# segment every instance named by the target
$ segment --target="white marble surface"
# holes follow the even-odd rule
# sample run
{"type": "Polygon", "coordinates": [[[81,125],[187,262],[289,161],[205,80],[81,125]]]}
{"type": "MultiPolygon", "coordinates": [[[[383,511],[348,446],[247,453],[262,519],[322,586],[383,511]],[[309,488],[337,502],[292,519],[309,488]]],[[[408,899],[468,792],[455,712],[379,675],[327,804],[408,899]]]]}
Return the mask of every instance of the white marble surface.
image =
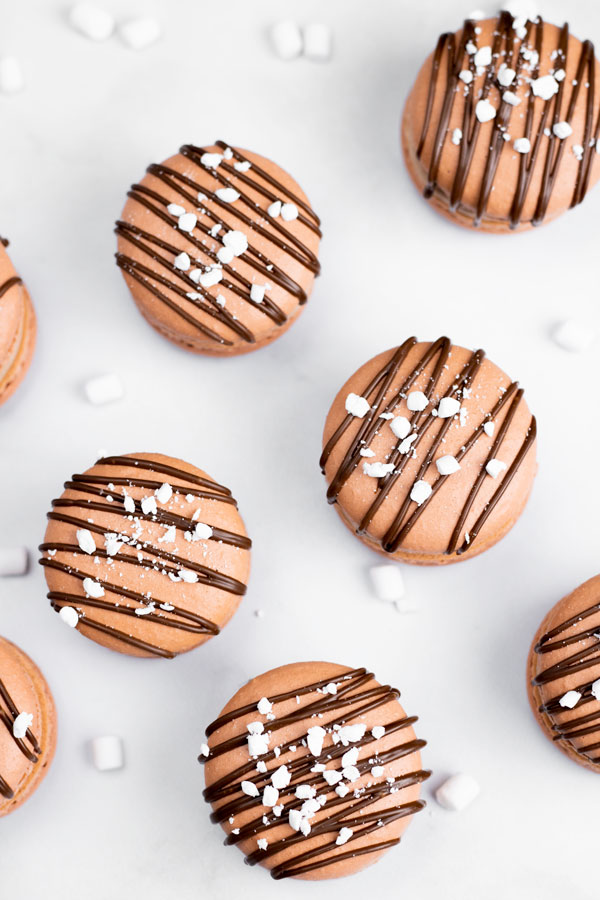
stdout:
{"type": "MultiPolygon", "coordinates": [[[[133,660],[104,650],[66,628],[48,606],[42,571],[0,582],[0,630],[39,661],[55,692],[60,718],[60,744],[50,775],[32,800],[0,824],[0,896],[110,898],[259,898],[308,896],[304,882],[277,884],[261,869],[249,869],[208,819],[196,757],[204,728],[245,678],[286,661],[321,658],[368,667],[401,689],[407,710],[420,715],[418,733],[429,741],[423,760],[435,773],[424,791],[428,806],[382,863],[347,881],[310,886],[313,899],[376,897],[589,900],[598,896],[598,815],[594,776],[565,759],[541,734],[528,708],[523,681],[528,644],[543,615],[564,593],[598,571],[597,347],[580,357],[560,350],[547,337],[553,323],[568,315],[598,318],[598,189],[581,208],[535,233],[505,238],[466,233],[439,219],[413,191],[397,147],[400,110],[416,70],[442,29],[455,27],[468,10],[462,2],[312,0],[200,3],[189,0],[105,0],[123,18],[143,10],[159,16],[166,30],[160,43],[136,55],[117,41],[94,45],[67,29],[64,4],[50,0],[4,0],[0,9],[0,50],[20,57],[29,83],[23,94],[0,98],[0,230],[11,238],[11,252],[31,290],[39,315],[39,342],[31,373],[16,397],[0,410],[0,543],[40,543],[50,500],[70,474],[88,466],[101,448],[112,452],[156,449],[194,461],[233,488],[255,543],[253,575],[240,611],[218,640],[174,662],[133,660]],[[539,422],[540,473],[529,506],[510,536],[483,557],[447,569],[404,569],[416,613],[402,616],[372,599],[365,576],[374,557],[347,533],[325,501],[318,461],[322,422],[335,391],[359,363],[412,333],[427,339],[446,333],[465,346],[479,346],[523,384],[539,422]],[[185,141],[209,142],[218,137],[273,157],[300,180],[324,221],[323,272],[303,317],[280,342],[234,361],[192,357],[159,337],[140,319],[113,261],[113,226],[130,182],[185,141]],[[264,29],[283,15],[305,22],[326,19],[336,29],[333,63],[278,62],[268,48],[264,29]],[[473,773],[483,788],[476,802],[459,816],[438,808],[431,793],[448,772],[473,773]],[[84,752],[88,738],[118,732],[126,741],[127,767],[119,773],[96,773],[84,752]],[[121,375],[128,393],[120,404],[94,409],[82,397],[83,380],[108,370],[121,375]]],[[[545,17],[560,21],[567,12],[577,34],[600,40],[600,7],[585,0],[550,1],[545,17]]]]}

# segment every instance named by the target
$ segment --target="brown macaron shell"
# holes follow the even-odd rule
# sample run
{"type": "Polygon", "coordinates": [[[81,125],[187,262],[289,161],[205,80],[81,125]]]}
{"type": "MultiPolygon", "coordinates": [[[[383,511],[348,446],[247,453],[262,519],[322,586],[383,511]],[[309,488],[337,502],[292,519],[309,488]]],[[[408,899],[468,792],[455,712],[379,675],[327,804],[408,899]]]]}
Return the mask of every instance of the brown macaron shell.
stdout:
{"type": "Polygon", "coordinates": [[[36,319],[32,303],[27,290],[16,272],[2,241],[0,239],[0,404],[4,403],[14,392],[22,381],[30,365],[34,350],[36,335],[36,319]]]}
{"type": "Polygon", "coordinates": [[[528,697],[534,714],[544,733],[562,752],[579,764],[600,774],[600,574],[587,581],[557,603],[544,619],[535,636],[529,654],[527,670],[528,697]],[[559,701],[570,690],[582,695],[573,708],[562,706],[559,701]],[[595,681],[599,685],[591,692],[595,681]]]}
{"type": "Polygon", "coordinates": [[[424,344],[411,337],[399,347],[378,355],[359,369],[339,391],[325,422],[321,464],[328,486],[328,498],[344,522],[366,545],[390,558],[414,564],[448,564],[480,554],[505,536],[518,519],[529,497],[537,468],[535,446],[536,425],[519,387],[480,350],[474,352],[452,345],[448,338],[424,344]],[[418,435],[407,454],[398,452],[403,442],[392,432],[391,421],[381,418],[382,413],[409,418],[412,433],[418,435]],[[461,425],[462,413],[445,419],[435,415],[441,398],[446,395],[458,400],[467,417],[461,425]],[[350,392],[367,399],[371,407],[363,419],[349,414],[344,405],[350,392]],[[380,479],[364,473],[364,464],[394,462],[395,472],[380,479]],[[423,391],[431,400],[423,412],[407,410],[407,396],[414,391],[423,391]],[[420,506],[409,497],[416,481],[425,480],[434,491],[420,506]],[[460,470],[448,475],[439,474],[435,461],[448,454],[460,461],[460,470]],[[497,458],[507,466],[495,479],[485,472],[488,460],[497,458]],[[494,429],[491,437],[482,426],[493,421],[494,429]],[[370,457],[360,456],[360,448],[375,453],[370,457]]]}
{"type": "Polygon", "coordinates": [[[201,644],[219,632],[235,612],[246,589],[249,573],[251,543],[231,493],[194,465],[157,453],[139,453],[102,458],[82,475],[73,475],[60,499],[53,501],[44,543],[40,547],[51,603],[57,613],[66,605],[74,608],[78,615],[77,630],[108,648],[135,656],[172,658],[201,644]],[[96,546],[90,553],[81,548],[78,533],[82,529],[90,532],[96,546]],[[173,493],[162,499],[161,485],[168,485],[173,493]],[[101,596],[90,596],[88,578],[93,581],[92,592],[101,596]],[[149,507],[154,497],[156,511],[149,507]]]}
{"type": "Polygon", "coordinates": [[[57,727],[56,712],[50,689],[39,669],[25,653],[8,640],[0,637],[0,817],[7,815],[19,807],[37,788],[47,773],[55,751],[57,727]],[[18,714],[26,711],[33,716],[32,723],[24,738],[18,740],[13,733],[13,724],[18,714]]]}
{"type": "Polygon", "coordinates": [[[417,717],[407,717],[398,700],[399,692],[386,685],[382,687],[369,671],[322,662],[287,664],[253,679],[238,691],[207,731],[209,755],[199,757],[205,763],[206,797],[213,807],[212,821],[219,822],[228,836],[226,843],[236,843],[250,864],[259,863],[269,869],[275,879],[294,877],[317,881],[350,875],[377,861],[385,851],[399,842],[413,815],[426,805],[419,799],[421,783],[431,774],[421,769],[420,750],[426,742],[417,739],[412,727],[417,717]],[[304,800],[295,796],[299,784],[311,786],[326,801],[310,820],[311,832],[307,835],[293,829],[288,822],[290,810],[301,810],[304,800]],[[290,786],[280,789],[277,803],[283,807],[279,817],[262,803],[262,795],[275,770],[285,764],[291,776],[290,786]],[[342,756],[355,747],[358,751],[356,780],[328,784],[321,771],[311,772],[315,764],[342,772],[342,756]],[[259,721],[270,734],[269,752],[255,758],[249,756],[247,725],[259,721]],[[364,736],[356,740],[333,742],[334,725],[363,725],[364,736]],[[319,725],[326,731],[320,755],[314,756],[307,746],[308,729],[319,725]],[[258,798],[245,795],[240,786],[243,780],[252,782],[260,792],[258,798]],[[261,714],[256,706],[263,697],[272,702],[272,714],[261,714]],[[336,844],[341,828],[351,827],[353,833],[345,843],[336,844]],[[379,725],[385,728],[383,736],[374,737],[370,730],[379,725]],[[335,788],[343,783],[349,788],[345,796],[339,796],[335,788]],[[268,840],[267,850],[258,849],[258,838],[268,840]],[[266,764],[266,773],[256,768],[259,762],[266,764]],[[337,693],[328,693],[328,685],[335,684],[337,693]],[[373,775],[371,769],[380,765],[384,770],[373,775]]]}
{"type": "Polygon", "coordinates": [[[516,36],[512,15],[504,11],[499,17],[475,22],[469,20],[454,34],[441,35],[437,48],[423,65],[404,107],[402,126],[402,148],[411,179],[437,211],[459,224],[494,233],[520,231],[550,221],[581,201],[600,176],[600,154],[596,151],[600,130],[600,68],[591,43],[578,40],[568,30],[542,21],[527,22],[525,39],[516,36]],[[557,93],[548,100],[533,95],[530,81],[564,71],[557,93]],[[478,100],[487,98],[497,111],[492,121],[480,122],[475,113],[478,100]],[[476,67],[474,53],[467,53],[467,45],[494,50],[490,65],[476,67]],[[502,63],[517,72],[513,83],[504,87],[498,80],[498,71],[502,63]],[[573,132],[562,140],[553,132],[554,124],[567,121],[573,132]],[[526,137],[532,147],[526,154],[515,151],[514,140],[526,137]],[[467,70],[473,77],[468,85],[457,76],[467,70]],[[519,103],[515,106],[501,99],[506,92],[519,103]],[[452,140],[457,128],[462,133],[459,144],[452,140]]]}
{"type": "Polygon", "coordinates": [[[258,349],[280,336],[298,317],[311,292],[315,276],[319,273],[320,222],[300,186],[278,165],[254,153],[220,144],[201,148],[186,145],[159,166],[150,166],[139,184],[133,185],[117,226],[118,244],[117,261],[139,310],[154,328],[178,345],[197,353],[212,355],[235,355],[258,349]],[[221,266],[216,254],[224,248],[223,237],[230,231],[241,232],[247,238],[248,248],[221,267],[222,281],[206,288],[189,276],[209,266],[221,266]],[[297,207],[298,217],[290,221],[268,215],[267,209],[278,200],[297,207]],[[178,227],[179,217],[168,211],[173,203],[198,217],[191,235],[178,227]],[[201,162],[204,153],[223,155],[225,151],[232,153],[215,168],[201,162]],[[222,201],[215,192],[232,187],[241,196],[233,202],[222,201]],[[184,251],[192,262],[186,272],[175,266],[175,259],[184,251]],[[263,301],[250,298],[250,287],[268,285],[263,301]],[[250,168],[242,172],[234,167],[250,163],[250,168]]]}

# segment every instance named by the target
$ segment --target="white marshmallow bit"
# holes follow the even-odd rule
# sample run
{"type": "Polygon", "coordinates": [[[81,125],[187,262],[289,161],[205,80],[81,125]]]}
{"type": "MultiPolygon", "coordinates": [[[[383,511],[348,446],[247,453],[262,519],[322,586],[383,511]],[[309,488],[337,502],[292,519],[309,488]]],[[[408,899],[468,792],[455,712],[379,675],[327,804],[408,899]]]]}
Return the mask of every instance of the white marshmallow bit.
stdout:
{"type": "Polygon", "coordinates": [[[241,788],[242,792],[248,796],[253,797],[258,797],[260,792],[254,783],[246,780],[241,782],[241,788]]]}
{"type": "Polygon", "coordinates": [[[271,777],[271,785],[279,791],[285,788],[290,784],[291,778],[291,774],[286,765],[281,765],[278,769],[274,771],[271,777]]]}
{"type": "Polygon", "coordinates": [[[83,588],[87,596],[96,599],[98,599],[104,596],[104,589],[101,584],[91,578],[87,577],[83,581],[83,588]]]}
{"type": "Polygon", "coordinates": [[[124,507],[125,511],[131,514],[135,512],[135,502],[133,498],[128,495],[124,488],[124,507]]]}
{"type": "Polygon", "coordinates": [[[524,137],[516,139],[513,143],[513,147],[515,151],[521,154],[526,154],[530,152],[531,148],[531,144],[529,139],[524,137]]]}
{"type": "Polygon", "coordinates": [[[354,747],[344,753],[341,760],[343,768],[350,766],[355,766],[358,760],[358,748],[354,747]]]}
{"type": "Polygon", "coordinates": [[[531,82],[531,88],[534,95],[544,100],[550,100],[558,91],[559,87],[558,83],[553,75],[545,75],[536,79],[531,82]]]}
{"type": "Polygon", "coordinates": [[[320,726],[313,726],[308,729],[307,736],[307,742],[308,748],[311,754],[316,757],[320,756],[322,752],[324,740],[327,732],[320,726]]]}
{"type": "Polygon", "coordinates": [[[256,757],[267,753],[269,749],[269,734],[264,734],[250,733],[247,739],[249,756],[256,757]]]}
{"type": "Polygon", "coordinates": [[[71,606],[62,606],[59,611],[59,616],[64,623],[71,628],[75,628],[79,621],[79,615],[76,610],[76,609],[71,606]]]}
{"type": "Polygon", "coordinates": [[[332,54],[332,32],[330,27],[323,23],[310,23],[304,29],[304,55],[309,59],[316,61],[326,61],[330,59],[332,54]]]}
{"type": "Polygon", "coordinates": [[[223,272],[221,268],[215,268],[210,268],[209,272],[205,272],[200,275],[199,282],[205,288],[211,287],[219,283],[223,277],[223,272]]]}
{"type": "Polygon", "coordinates": [[[91,532],[87,529],[76,529],[76,536],[79,547],[82,551],[88,554],[93,554],[96,550],[96,542],[91,532]]]}
{"type": "Polygon", "coordinates": [[[316,793],[316,789],[312,785],[308,784],[299,784],[296,788],[295,792],[295,796],[299,799],[309,799],[315,797],[316,793]]]}
{"type": "Polygon", "coordinates": [[[27,730],[31,727],[33,720],[33,715],[24,711],[17,715],[13,723],[12,730],[13,736],[17,739],[22,739],[26,736],[27,730]]]}
{"type": "Polygon", "coordinates": [[[371,733],[374,739],[379,740],[384,736],[385,732],[385,726],[375,726],[371,729],[371,733]]]}
{"type": "Polygon", "coordinates": [[[302,53],[303,45],[302,35],[299,27],[295,22],[289,21],[282,21],[273,25],[270,32],[272,44],[276,54],[280,59],[288,61],[297,57],[302,53]]]}
{"type": "Polygon", "coordinates": [[[395,436],[400,439],[406,438],[410,432],[411,426],[409,419],[403,416],[395,416],[390,422],[390,427],[395,436]]]}
{"type": "Polygon", "coordinates": [[[363,465],[363,471],[365,475],[375,478],[381,478],[386,476],[394,471],[394,464],[387,464],[379,462],[369,463],[364,462],[363,465]]]}
{"type": "Polygon", "coordinates": [[[385,771],[383,766],[379,765],[371,767],[371,775],[376,778],[383,776],[384,772],[385,771]]]}
{"type": "Polygon", "coordinates": [[[208,757],[210,754],[210,749],[207,743],[203,742],[200,746],[200,754],[205,757],[208,757]]]}
{"type": "Polygon", "coordinates": [[[577,705],[582,696],[581,692],[574,690],[568,690],[559,700],[560,706],[565,708],[572,709],[577,705]]]}
{"type": "Polygon", "coordinates": [[[483,100],[479,100],[476,106],[476,116],[480,123],[485,123],[494,119],[497,111],[487,99],[483,100]]]}
{"type": "Polygon", "coordinates": [[[189,233],[191,233],[195,227],[197,223],[197,216],[192,213],[185,213],[180,215],[178,221],[178,228],[182,231],[189,233]]]}
{"type": "Polygon", "coordinates": [[[265,838],[259,838],[258,840],[257,838],[257,843],[258,849],[265,851],[267,850],[268,846],[268,840],[265,838]]]}
{"type": "Polygon", "coordinates": [[[213,535],[213,528],[205,523],[198,522],[195,526],[194,533],[194,540],[206,540],[210,539],[213,535]]]}
{"type": "Polygon", "coordinates": [[[342,771],[343,777],[348,781],[352,783],[356,781],[360,778],[360,772],[356,766],[346,766],[342,771]]]}
{"type": "Polygon", "coordinates": [[[450,455],[445,455],[436,460],[436,466],[439,474],[445,476],[453,474],[460,470],[461,466],[454,456],[450,455]]]}
{"type": "Polygon", "coordinates": [[[554,329],[553,334],[554,341],[562,348],[571,352],[581,352],[587,350],[592,345],[596,338],[596,333],[585,322],[569,319],[562,322],[554,329]]]}
{"type": "Polygon", "coordinates": [[[425,480],[418,480],[413,486],[410,495],[410,499],[417,503],[420,507],[428,498],[432,492],[431,486],[425,480]]]}
{"type": "Polygon", "coordinates": [[[463,131],[459,128],[455,128],[452,133],[452,137],[451,139],[453,144],[457,146],[461,143],[463,135],[463,131]]]}
{"type": "Polygon", "coordinates": [[[460,403],[456,398],[450,397],[443,397],[440,401],[437,411],[438,418],[451,418],[459,412],[460,408],[460,403]]]}
{"type": "Polygon", "coordinates": [[[299,809],[290,809],[288,816],[289,826],[295,831],[299,831],[301,826],[302,821],[303,817],[299,809]]]}
{"type": "Polygon", "coordinates": [[[282,207],[282,203],[279,199],[268,205],[267,212],[270,217],[275,218],[279,217],[282,207]]]}
{"type": "Polygon", "coordinates": [[[600,700],[600,679],[598,679],[592,683],[591,688],[591,694],[596,700],[600,700]]]}
{"type": "Polygon", "coordinates": [[[171,215],[178,216],[182,216],[186,212],[184,207],[178,204],[174,203],[169,203],[167,206],[167,210],[171,215]]]}
{"type": "Polygon", "coordinates": [[[342,726],[337,733],[343,745],[346,746],[350,743],[354,743],[362,740],[366,731],[366,725],[361,723],[342,726]]]}
{"type": "Polygon", "coordinates": [[[179,270],[186,271],[190,268],[191,264],[190,257],[186,252],[182,252],[175,258],[174,262],[174,266],[179,270]]]}
{"type": "Polygon", "coordinates": [[[223,187],[225,188],[220,188],[215,191],[217,198],[226,203],[232,203],[239,199],[240,195],[238,191],[233,188],[229,187],[223,187]]]}
{"type": "Polygon", "coordinates": [[[257,705],[258,712],[262,715],[266,715],[272,712],[272,703],[266,697],[262,697],[259,701],[257,705]]]}
{"type": "Polygon", "coordinates": [[[408,394],[407,401],[407,406],[410,411],[422,411],[429,405],[429,401],[425,394],[421,391],[413,391],[408,394]]]}
{"type": "Polygon", "coordinates": [[[459,73],[459,77],[461,81],[465,84],[470,84],[473,80],[473,74],[469,69],[463,70],[459,73]]]}
{"type": "Polygon", "coordinates": [[[371,458],[375,456],[375,452],[369,448],[362,448],[359,450],[359,454],[363,457],[371,458]]]}
{"type": "Polygon", "coordinates": [[[231,250],[236,257],[242,255],[248,248],[248,241],[246,235],[242,232],[238,230],[232,230],[225,234],[222,239],[224,246],[231,250]]]}
{"type": "Polygon", "coordinates": [[[495,423],[492,421],[488,421],[484,423],[483,428],[484,431],[487,436],[492,437],[494,433],[495,429],[495,423]]]}
{"type": "Polygon", "coordinates": [[[345,797],[348,793],[349,789],[347,785],[342,783],[338,785],[335,789],[336,794],[341,798],[345,797]]]}
{"type": "Polygon", "coordinates": [[[480,791],[477,781],[471,776],[467,774],[460,773],[450,777],[436,790],[435,795],[437,802],[443,807],[448,810],[455,811],[461,811],[469,805],[476,798],[480,791]]]}
{"type": "Polygon", "coordinates": [[[120,400],[124,395],[124,390],[120,378],[115,374],[107,373],[88,380],[83,386],[85,395],[88,401],[94,405],[101,405],[120,400]]]}
{"type": "Polygon", "coordinates": [[[507,90],[503,92],[502,97],[503,101],[514,107],[520,105],[521,100],[516,93],[507,90]]]}
{"type": "Polygon", "coordinates": [[[191,570],[184,568],[178,570],[178,574],[181,580],[186,583],[197,583],[198,579],[197,573],[191,570]]]}
{"type": "Polygon", "coordinates": [[[323,772],[323,777],[329,786],[333,786],[343,779],[342,773],[334,770],[327,770],[323,772]]]}
{"type": "Polygon", "coordinates": [[[268,807],[272,807],[276,805],[279,797],[279,791],[274,787],[268,784],[263,791],[262,801],[263,805],[268,807]]]}
{"type": "Polygon", "coordinates": [[[507,464],[493,457],[486,465],[486,471],[488,475],[495,479],[499,476],[501,472],[507,468],[507,464]]]}
{"type": "Polygon", "coordinates": [[[140,17],[124,23],[119,26],[119,34],[121,38],[127,46],[134,50],[142,50],[154,43],[161,37],[161,27],[158,21],[150,17],[140,17]]]}
{"type": "Polygon", "coordinates": [[[353,834],[353,829],[346,827],[342,827],[336,839],[336,845],[340,846],[344,844],[351,838],[353,834]]]}
{"type": "Polygon", "coordinates": [[[553,73],[556,80],[559,82],[563,81],[566,76],[566,73],[564,69],[560,68],[553,73]]]}
{"type": "Polygon", "coordinates": [[[502,63],[498,71],[498,81],[502,87],[507,87],[511,86],[516,76],[516,71],[508,66],[504,63],[502,63]]]}
{"type": "Polygon", "coordinates": [[[21,66],[17,58],[10,56],[0,57],[0,91],[7,94],[20,92],[23,89],[25,82],[21,66]]]}
{"type": "Polygon", "coordinates": [[[0,577],[21,576],[27,574],[29,567],[29,554],[28,549],[24,546],[16,547],[0,547],[0,577]]]}
{"type": "Polygon", "coordinates": [[[356,417],[363,418],[370,411],[370,405],[367,399],[354,393],[349,393],[346,398],[345,403],[345,408],[347,412],[356,417]]]}
{"type": "Polygon", "coordinates": [[[373,589],[376,596],[380,601],[394,603],[402,598],[405,593],[405,587],[403,577],[400,569],[397,565],[387,564],[382,564],[370,567],[369,573],[373,589]]]}
{"type": "Polygon", "coordinates": [[[122,739],[118,736],[114,735],[107,735],[93,738],[90,742],[90,750],[93,763],[98,771],[112,771],[123,768],[124,764],[124,751],[122,739]]]}
{"type": "Polygon", "coordinates": [[[143,513],[147,515],[155,515],[158,509],[157,507],[156,498],[153,496],[147,496],[141,499],[141,508],[143,513]]]}
{"type": "Polygon", "coordinates": [[[573,153],[578,161],[582,161],[584,154],[584,150],[583,146],[579,144],[576,144],[571,147],[573,153]]]}
{"type": "Polygon", "coordinates": [[[234,163],[234,170],[244,173],[248,171],[251,167],[251,163],[248,161],[239,161],[234,163]]]}
{"type": "Polygon", "coordinates": [[[228,265],[234,258],[234,253],[230,248],[226,247],[221,247],[217,252],[217,257],[219,261],[224,265],[228,265]]]}
{"type": "Polygon", "coordinates": [[[250,298],[255,302],[259,303],[263,302],[265,295],[266,285],[262,285],[252,284],[250,292],[250,298]]]}
{"type": "Polygon", "coordinates": [[[85,37],[95,41],[103,41],[109,38],[115,28],[115,20],[110,13],[92,3],[82,2],[74,5],[69,12],[69,21],[72,27],[85,37]]]}
{"type": "Polygon", "coordinates": [[[492,50],[491,46],[483,46],[477,50],[474,56],[474,63],[476,67],[486,67],[490,65],[492,61],[492,50]]]}
{"type": "Polygon", "coordinates": [[[160,488],[155,491],[155,495],[158,502],[165,504],[172,498],[173,492],[171,485],[167,483],[163,483],[160,488]]]}
{"type": "Polygon", "coordinates": [[[201,164],[206,167],[216,169],[220,164],[224,158],[222,154],[218,153],[213,153],[207,152],[202,154],[201,159],[201,164]]]}
{"type": "Polygon", "coordinates": [[[291,203],[284,203],[281,208],[281,218],[285,221],[292,221],[298,218],[299,213],[298,209],[295,204],[291,203]]]}

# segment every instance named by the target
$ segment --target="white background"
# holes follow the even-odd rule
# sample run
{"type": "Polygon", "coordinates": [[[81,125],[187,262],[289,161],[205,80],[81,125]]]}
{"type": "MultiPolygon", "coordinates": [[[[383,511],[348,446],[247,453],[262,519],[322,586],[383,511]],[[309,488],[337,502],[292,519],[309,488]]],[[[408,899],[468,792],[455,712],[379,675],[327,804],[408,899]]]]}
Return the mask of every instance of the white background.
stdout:
{"type": "MultiPolygon", "coordinates": [[[[44,784],[26,805],[0,822],[0,894],[105,900],[109,898],[300,898],[375,897],[588,900],[598,897],[598,779],[563,756],[544,738],[527,706],[524,670],[529,641],[550,605],[598,570],[598,440],[597,349],[571,356],[548,339],[554,322],[573,314],[598,324],[598,188],[582,207],[534,233],[505,237],[467,233],[434,214],[410,184],[398,150],[400,109],[418,68],[442,30],[457,28],[468,8],[462,2],[357,0],[105,1],[121,17],[153,11],[165,25],[162,41],[138,54],[117,40],[92,45],[66,27],[62,2],[1,0],[0,52],[17,54],[26,70],[28,88],[17,97],[0,96],[0,232],[11,238],[11,252],[37,306],[40,338],[31,371],[17,395],[0,410],[0,543],[36,546],[43,538],[47,508],[67,477],[90,466],[100,452],[161,451],[194,462],[233,489],[255,545],[249,590],[237,615],[220,637],[174,662],[137,660],[109,652],[66,628],[48,606],[42,569],[0,583],[0,632],[30,652],[48,677],[58,705],[60,733],[56,760],[44,784]],[[522,383],[539,422],[539,475],[527,510],[509,537],[482,557],[449,568],[402,569],[417,612],[403,616],[372,598],[365,574],[379,560],[348,533],[325,502],[318,461],[323,420],[336,390],[363,361],[412,334],[429,341],[444,333],[467,347],[484,346],[491,358],[522,383]],[[373,868],[342,882],[276,884],[262,868],[249,869],[209,821],[196,757],[205,727],[245,679],[278,664],[310,658],[371,667],[381,679],[401,688],[406,710],[419,715],[418,734],[429,741],[422,760],[435,773],[423,792],[429,806],[415,818],[401,844],[373,868]],[[130,183],[185,142],[212,143],[217,137],[271,157],[297,177],[323,220],[322,275],[300,321],[275,345],[236,360],[195,357],[163,340],[140,318],[114,262],[114,226],[130,183]],[[265,29],[284,15],[303,22],[328,20],[336,31],[333,63],[279,62],[270,51],[265,29]],[[431,792],[450,773],[463,770],[479,779],[482,796],[461,815],[437,807],[431,792]],[[118,732],[126,742],[127,767],[119,773],[98,774],[85,755],[89,737],[118,732]],[[120,374],[128,393],[120,404],[93,409],[82,397],[84,380],[108,370],[120,374]]],[[[551,1],[543,12],[559,23],[568,8],[574,33],[600,41],[600,7],[585,0],[551,1]]]]}

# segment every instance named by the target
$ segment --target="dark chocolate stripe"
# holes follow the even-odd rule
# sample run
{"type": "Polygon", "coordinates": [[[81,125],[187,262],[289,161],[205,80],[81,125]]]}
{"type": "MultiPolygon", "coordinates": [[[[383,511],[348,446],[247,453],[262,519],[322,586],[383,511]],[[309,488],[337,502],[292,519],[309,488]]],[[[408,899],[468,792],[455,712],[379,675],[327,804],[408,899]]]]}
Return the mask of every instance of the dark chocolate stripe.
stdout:
{"type": "Polygon", "coordinates": [[[0,285],[0,298],[4,296],[11,288],[19,284],[22,284],[22,279],[17,276],[13,276],[0,285]]]}
{"type": "MultiPolygon", "coordinates": [[[[13,724],[19,712],[4,682],[0,679],[0,719],[12,739],[22,754],[33,764],[38,763],[41,747],[32,730],[28,729],[24,739],[16,738],[13,733],[13,724]]],[[[7,799],[13,799],[14,791],[0,773],[0,794],[7,799]]]]}

